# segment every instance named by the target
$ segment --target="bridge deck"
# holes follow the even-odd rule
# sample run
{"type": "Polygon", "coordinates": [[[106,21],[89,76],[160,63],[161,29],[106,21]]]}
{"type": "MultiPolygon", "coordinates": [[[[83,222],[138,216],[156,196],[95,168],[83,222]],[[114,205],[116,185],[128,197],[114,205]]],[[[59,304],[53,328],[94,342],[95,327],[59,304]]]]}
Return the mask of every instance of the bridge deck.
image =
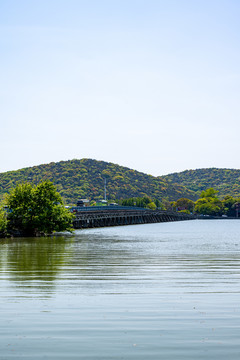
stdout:
{"type": "Polygon", "coordinates": [[[151,210],[140,208],[112,208],[110,209],[107,207],[103,209],[96,209],[95,210],[93,206],[92,209],[87,208],[83,208],[79,211],[75,213],[75,218],[73,222],[74,229],[88,228],[125,225],[153,223],[186,220],[191,220],[195,218],[194,216],[189,214],[166,211],[156,210],[151,210]]]}

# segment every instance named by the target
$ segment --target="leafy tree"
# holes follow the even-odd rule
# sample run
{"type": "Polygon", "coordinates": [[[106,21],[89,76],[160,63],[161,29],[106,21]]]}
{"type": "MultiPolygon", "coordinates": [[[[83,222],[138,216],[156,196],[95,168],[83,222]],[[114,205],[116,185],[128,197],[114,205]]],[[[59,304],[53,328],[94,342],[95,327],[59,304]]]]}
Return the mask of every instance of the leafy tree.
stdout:
{"type": "Polygon", "coordinates": [[[200,198],[216,198],[216,196],[218,192],[219,191],[217,191],[212,188],[209,188],[204,191],[202,191],[200,198]]]}
{"type": "Polygon", "coordinates": [[[152,210],[156,210],[157,207],[155,203],[154,202],[150,202],[149,204],[148,202],[147,208],[152,210]]]}
{"type": "Polygon", "coordinates": [[[15,231],[21,231],[25,234],[27,232],[31,233],[34,229],[35,225],[33,221],[33,215],[32,209],[34,204],[33,197],[33,191],[32,186],[28,183],[18,185],[13,191],[12,189],[11,193],[6,197],[6,202],[8,207],[10,211],[8,215],[9,225],[9,229],[15,231]]]}
{"type": "Polygon", "coordinates": [[[181,211],[186,210],[193,212],[194,206],[194,202],[192,200],[185,198],[181,198],[176,201],[176,208],[181,211]]]}
{"type": "Polygon", "coordinates": [[[0,209],[0,236],[2,236],[6,235],[7,227],[7,219],[5,211],[1,208],[0,209]]]}
{"type": "Polygon", "coordinates": [[[122,203],[121,201],[122,206],[134,206],[136,204],[136,200],[137,199],[131,198],[127,199],[122,200],[122,203]]]}
{"type": "Polygon", "coordinates": [[[9,231],[16,231],[25,236],[35,236],[38,234],[50,234],[55,231],[62,231],[66,230],[71,231],[72,227],[71,227],[73,215],[64,207],[62,198],[54,186],[53,183],[47,180],[42,182],[38,186],[33,186],[28,183],[18,185],[7,197],[7,204],[10,210],[8,215],[9,225],[9,231]]]}
{"type": "Polygon", "coordinates": [[[236,208],[235,203],[236,205],[236,199],[235,199],[231,196],[225,196],[223,200],[224,211],[226,215],[232,217],[230,216],[235,216],[236,212],[236,208]]]}
{"type": "Polygon", "coordinates": [[[177,209],[177,205],[176,201],[171,201],[168,206],[167,209],[169,210],[176,211],[177,209]]]}
{"type": "Polygon", "coordinates": [[[125,199],[121,201],[120,200],[121,205],[126,206],[134,206],[146,208],[152,208],[156,209],[157,206],[156,203],[161,205],[161,204],[158,200],[154,200],[154,201],[149,197],[147,196],[143,196],[145,197],[137,197],[125,199]],[[150,207],[147,206],[151,203],[152,203],[150,207]]]}
{"type": "Polygon", "coordinates": [[[221,216],[224,212],[224,209],[223,204],[216,196],[217,192],[212,187],[201,193],[201,197],[195,203],[195,208],[194,208],[196,212],[197,213],[205,215],[221,216]]]}
{"type": "Polygon", "coordinates": [[[142,207],[146,208],[148,204],[152,202],[152,201],[149,197],[145,196],[142,198],[137,198],[136,204],[138,207],[142,207]]]}
{"type": "Polygon", "coordinates": [[[240,199],[233,198],[232,196],[226,196],[223,200],[224,211],[227,216],[231,217],[235,217],[236,215],[238,204],[240,203],[240,199]]]}
{"type": "Polygon", "coordinates": [[[163,208],[163,204],[157,199],[154,199],[154,202],[157,208],[161,208],[162,209],[163,208]]]}

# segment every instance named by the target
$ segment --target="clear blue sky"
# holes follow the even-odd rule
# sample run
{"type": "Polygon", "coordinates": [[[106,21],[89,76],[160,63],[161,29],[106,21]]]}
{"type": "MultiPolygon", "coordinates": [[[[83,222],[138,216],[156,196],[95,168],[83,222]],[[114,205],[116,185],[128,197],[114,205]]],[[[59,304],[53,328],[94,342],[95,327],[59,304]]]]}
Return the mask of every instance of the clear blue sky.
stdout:
{"type": "Polygon", "coordinates": [[[1,152],[0,171],[7,171],[54,161],[85,158],[109,161],[155,175],[161,175],[177,171],[206,167],[239,168],[240,96],[240,0],[234,0],[120,0],[0,0],[0,88],[1,152]]]}

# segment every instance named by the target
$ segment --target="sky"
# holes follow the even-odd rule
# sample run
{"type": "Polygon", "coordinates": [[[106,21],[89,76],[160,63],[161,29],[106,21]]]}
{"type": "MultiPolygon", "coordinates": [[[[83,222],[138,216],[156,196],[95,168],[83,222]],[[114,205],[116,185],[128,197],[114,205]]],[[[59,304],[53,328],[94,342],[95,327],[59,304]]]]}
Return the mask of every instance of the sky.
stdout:
{"type": "Polygon", "coordinates": [[[20,0],[0,0],[0,117],[1,131],[0,150],[1,154],[0,173],[31,166],[64,160],[90,158],[114,163],[157,176],[189,169],[214,167],[239,169],[240,98],[240,0],[234,0],[20,0]]]}

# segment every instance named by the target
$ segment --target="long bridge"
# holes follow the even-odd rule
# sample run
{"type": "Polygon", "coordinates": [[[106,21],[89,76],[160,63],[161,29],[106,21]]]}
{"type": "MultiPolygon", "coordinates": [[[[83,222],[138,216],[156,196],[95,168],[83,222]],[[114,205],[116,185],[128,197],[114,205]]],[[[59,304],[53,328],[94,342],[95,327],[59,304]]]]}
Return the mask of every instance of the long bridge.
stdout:
{"type": "Polygon", "coordinates": [[[96,207],[76,207],[71,209],[75,215],[73,222],[73,226],[75,229],[90,228],[113,226],[154,223],[175,221],[190,220],[195,219],[194,215],[190,214],[169,211],[157,210],[153,210],[142,208],[133,207],[113,206],[100,207],[94,206],[96,207]]]}

